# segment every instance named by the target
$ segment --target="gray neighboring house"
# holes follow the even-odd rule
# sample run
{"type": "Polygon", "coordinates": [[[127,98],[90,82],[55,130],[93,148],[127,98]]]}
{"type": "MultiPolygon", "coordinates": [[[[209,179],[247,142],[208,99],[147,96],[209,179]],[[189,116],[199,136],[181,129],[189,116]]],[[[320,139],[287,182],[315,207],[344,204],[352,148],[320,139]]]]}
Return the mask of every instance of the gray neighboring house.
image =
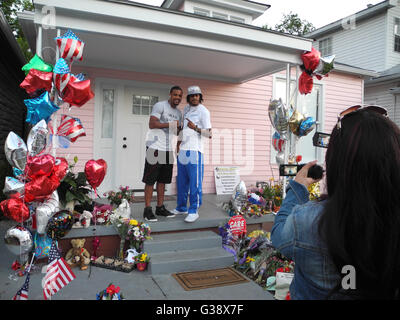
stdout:
{"type": "MultiPolygon", "coordinates": [[[[4,151],[4,146],[5,140],[9,132],[13,131],[24,139],[26,134],[27,128],[25,121],[26,117],[26,108],[23,100],[28,98],[24,90],[18,86],[24,80],[25,75],[21,68],[26,62],[25,58],[1,9],[0,11],[0,40],[2,51],[0,55],[0,151],[0,201],[4,198],[2,191],[4,187],[4,181],[6,176],[11,174],[11,167],[6,159],[4,151]]],[[[2,214],[0,211],[0,218],[2,214]]]]}
{"type": "Polygon", "coordinates": [[[400,126],[400,0],[387,0],[374,5],[368,5],[366,9],[320,28],[306,35],[306,37],[314,39],[314,47],[324,55],[336,54],[336,61],[342,63],[378,72],[377,76],[365,80],[364,87],[364,102],[368,104],[375,104],[384,106],[388,108],[390,118],[400,126]]]}

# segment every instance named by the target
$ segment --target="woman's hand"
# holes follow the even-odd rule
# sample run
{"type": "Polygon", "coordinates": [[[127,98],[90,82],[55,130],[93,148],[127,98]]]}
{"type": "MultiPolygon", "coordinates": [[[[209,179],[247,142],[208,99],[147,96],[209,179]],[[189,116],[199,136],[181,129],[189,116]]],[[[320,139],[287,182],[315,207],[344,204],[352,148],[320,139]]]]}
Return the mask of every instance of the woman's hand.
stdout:
{"type": "Polygon", "coordinates": [[[299,183],[304,185],[307,188],[312,184],[317,182],[321,180],[322,178],[316,180],[307,176],[309,168],[316,164],[317,162],[317,160],[313,160],[315,161],[309,162],[305,165],[302,168],[297,174],[294,180],[299,183]]]}

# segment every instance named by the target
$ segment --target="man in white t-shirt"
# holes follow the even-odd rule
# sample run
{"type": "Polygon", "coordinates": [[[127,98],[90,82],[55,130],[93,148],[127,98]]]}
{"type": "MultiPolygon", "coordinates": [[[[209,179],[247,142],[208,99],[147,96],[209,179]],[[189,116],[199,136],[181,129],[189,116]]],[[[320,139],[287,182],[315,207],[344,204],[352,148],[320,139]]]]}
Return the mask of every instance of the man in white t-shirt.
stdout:
{"type": "Polygon", "coordinates": [[[211,139],[211,128],[210,113],[205,106],[201,104],[203,100],[203,96],[200,87],[196,86],[192,86],[188,88],[187,100],[188,104],[184,109],[183,114],[183,129],[178,144],[178,164],[177,187],[178,191],[177,200],[177,207],[171,212],[175,214],[188,214],[184,221],[188,222],[194,222],[199,218],[198,211],[202,203],[202,183],[204,174],[203,139],[211,139]],[[190,206],[187,208],[187,201],[190,192],[189,200],[190,206]]]}
{"type": "Polygon", "coordinates": [[[183,90],[178,86],[174,86],[170,90],[169,100],[158,102],[153,106],[149,122],[149,129],[146,139],[146,157],[143,178],[142,180],[145,184],[145,200],[144,219],[148,221],[158,221],[150,205],[152,197],[154,185],[157,181],[156,189],[157,193],[157,204],[155,214],[160,216],[169,217],[175,217],[172,213],[165,208],[164,203],[165,184],[171,183],[174,160],[173,149],[172,144],[173,136],[178,134],[178,131],[181,126],[182,117],[182,113],[177,107],[181,102],[183,94],[183,90]]]}

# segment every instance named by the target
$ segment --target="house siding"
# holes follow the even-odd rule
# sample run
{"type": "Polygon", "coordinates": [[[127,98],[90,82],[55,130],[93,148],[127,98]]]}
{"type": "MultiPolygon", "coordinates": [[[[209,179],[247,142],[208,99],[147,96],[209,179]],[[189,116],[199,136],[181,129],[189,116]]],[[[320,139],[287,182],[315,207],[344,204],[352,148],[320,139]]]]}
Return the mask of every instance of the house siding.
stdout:
{"type": "Polygon", "coordinates": [[[399,18],[400,20],[400,2],[399,0],[397,6],[388,10],[387,23],[387,33],[386,31],[387,37],[387,43],[386,62],[385,69],[388,69],[395,66],[400,64],[400,52],[398,52],[394,51],[394,22],[395,18],[399,18]]]}
{"type": "MultiPolygon", "coordinates": [[[[268,106],[273,90],[273,75],[264,77],[241,84],[234,84],[222,82],[153,74],[104,69],[86,68],[82,71],[77,68],[74,72],[87,72],[94,83],[97,78],[108,78],[124,80],[135,80],[171,84],[179,84],[184,90],[184,97],[186,93],[186,88],[191,85],[196,84],[200,86],[204,94],[204,105],[209,109],[214,133],[213,139],[205,150],[205,158],[208,160],[205,165],[203,188],[203,193],[215,193],[214,166],[237,165],[241,168],[241,178],[248,186],[255,185],[257,181],[265,181],[271,177],[278,178],[277,166],[270,163],[271,141],[272,128],[268,116],[268,106]],[[214,145],[213,151],[213,143],[217,143],[217,133],[224,130],[230,132],[241,132],[242,140],[232,141],[232,145],[226,145],[222,141],[219,149],[214,145]],[[240,152],[232,154],[233,163],[225,160],[223,154],[225,148],[233,150],[235,145],[240,152]],[[249,151],[252,144],[254,145],[254,152],[249,151]],[[250,130],[250,134],[246,134],[246,130],[250,130]],[[247,170],[247,174],[242,173],[247,170]]],[[[325,128],[331,128],[335,122],[337,113],[349,105],[361,102],[363,85],[361,78],[333,72],[323,80],[325,96],[325,128]]],[[[69,155],[71,160],[76,154],[79,159],[77,170],[82,169],[86,161],[93,158],[93,139],[94,99],[80,108],[72,107],[71,114],[81,119],[87,135],[74,144],[69,149],[56,151],[60,154],[69,155]]],[[[173,180],[171,185],[172,193],[176,193],[176,166],[174,166],[173,180]]],[[[185,104],[183,100],[179,108],[183,109],[185,104]]]]}
{"type": "Polygon", "coordinates": [[[388,89],[398,86],[398,82],[394,81],[395,82],[388,82],[381,84],[366,87],[365,103],[370,104],[379,105],[387,108],[389,117],[398,125],[400,126],[400,109],[399,111],[400,103],[400,99],[398,94],[396,100],[396,95],[391,94],[388,89]]]}

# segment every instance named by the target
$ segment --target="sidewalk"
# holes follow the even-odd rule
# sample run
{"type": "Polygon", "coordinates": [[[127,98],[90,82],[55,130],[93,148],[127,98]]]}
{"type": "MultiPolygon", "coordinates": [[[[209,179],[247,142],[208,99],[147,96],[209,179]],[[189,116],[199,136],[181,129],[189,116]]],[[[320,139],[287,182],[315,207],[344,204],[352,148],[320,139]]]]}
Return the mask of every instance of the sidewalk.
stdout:
{"type": "MultiPolygon", "coordinates": [[[[121,292],[127,300],[205,300],[209,301],[216,300],[273,300],[273,296],[252,281],[242,284],[211,288],[199,290],[185,291],[170,274],[162,275],[152,275],[147,272],[140,272],[135,270],[130,273],[126,273],[99,268],[93,266],[83,272],[78,268],[72,269],[77,277],[70,283],[53,296],[52,300],[96,300],[96,294],[105,289],[111,281],[114,285],[121,287],[121,292]]],[[[3,239],[0,243],[0,300],[10,300],[23,284],[26,276],[22,277],[17,276],[15,281],[8,277],[16,274],[11,268],[12,262],[18,258],[12,255],[5,246],[3,239]]],[[[44,275],[39,270],[32,272],[29,289],[29,300],[44,300],[42,290],[41,282],[44,275]]],[[[3,238],[6,230],[16,224],[14,221],[6,220],[0,221],[0,234],[3,238]]],[[[43,266],[43,264],[37,266],[43,266]]]]}

